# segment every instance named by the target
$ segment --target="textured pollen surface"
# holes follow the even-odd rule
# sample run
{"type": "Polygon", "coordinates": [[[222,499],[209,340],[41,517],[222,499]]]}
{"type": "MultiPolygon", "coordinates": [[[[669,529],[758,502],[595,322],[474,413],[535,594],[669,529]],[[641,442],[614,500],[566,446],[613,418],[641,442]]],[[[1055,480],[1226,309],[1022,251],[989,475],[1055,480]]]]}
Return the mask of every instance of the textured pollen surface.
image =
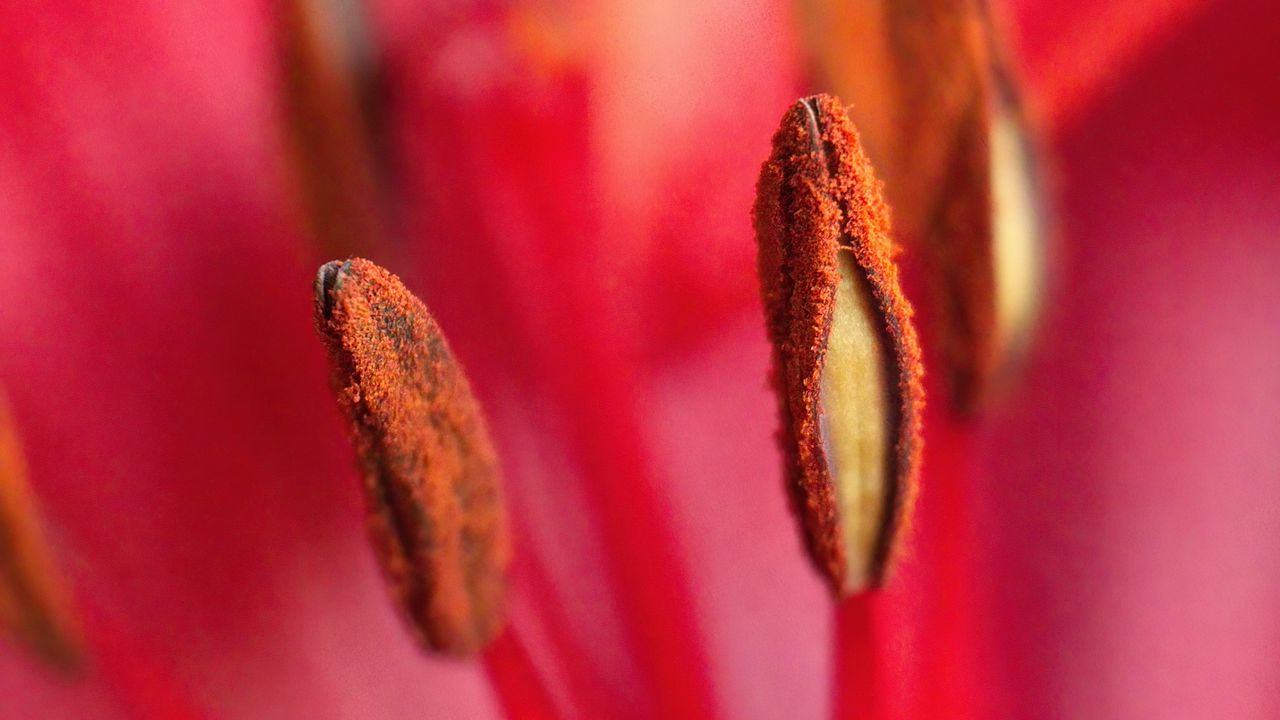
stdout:
{"type": "Polygon", "coordinates": [[[912,320],[912,309],[900,291],[886,208],[877,182],[841,103],[831,96],[817,96],[797,102],[784,116],[759,180],[754,215],[758,245],[758,263],[768,331],[774,347],[775,383],[780,395],[783,443],[792,495],[812,556],[838,594],[846,594],[846,549],[842,539],[838,498],[821,434],[821,380],[839,279],[838,252],[851,252],[871,291],[892,365],[884,375],[897,381],[892,389],[893,427],[886,512],[874,560],[873,586],[882,580],[896,536],[905,524],[914,494],[921,448],[920,429],[923,394],[920,350],[912,320]]]}
{"type": "Polygon", "coordinates": [[[372,540],[393,592],[424,642],[433,649],[454,654],[473,654],[494,637],[502,625],[505,573],[510,554],[496,457],[478,406],[439,329],[423,305],[394,275],[364,259],[323,265],[316,281],[316,324],[328,347],[339,405],[349,421],[366,492],[372,540]]]}

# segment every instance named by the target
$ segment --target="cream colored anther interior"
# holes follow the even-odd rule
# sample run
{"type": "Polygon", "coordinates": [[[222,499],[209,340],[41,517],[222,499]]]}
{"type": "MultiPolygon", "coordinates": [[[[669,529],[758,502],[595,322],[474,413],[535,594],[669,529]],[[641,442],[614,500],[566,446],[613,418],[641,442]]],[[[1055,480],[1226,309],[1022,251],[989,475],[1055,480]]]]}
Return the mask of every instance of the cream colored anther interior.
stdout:
{"type": "Polygon", "coordinates": [[[993,112],[990,142],[993,212],[997,349],[1005,357],[1025,341],[1038,312],[1039,290],[1042,283],[1042,256],[1040,219],[1029,171],[1029,158],[1017,121],[1003,108],[993,112]]]}
{"type": "Polygon", "coordinates": [[[850,251],[838,252],[839,278],[821,383],[822,403],[820,425],[831,478],[835,485],[840,513],[839,521],[846,554],[846,575],[843,591],[850,594],[866,587],[874,580],[876,550],[885,520],[891,468],[888,460],[893,445],[889,423],[891,396],[886,373],[886,350],[883,346],[880,317],[868,284],[850,251]]]}

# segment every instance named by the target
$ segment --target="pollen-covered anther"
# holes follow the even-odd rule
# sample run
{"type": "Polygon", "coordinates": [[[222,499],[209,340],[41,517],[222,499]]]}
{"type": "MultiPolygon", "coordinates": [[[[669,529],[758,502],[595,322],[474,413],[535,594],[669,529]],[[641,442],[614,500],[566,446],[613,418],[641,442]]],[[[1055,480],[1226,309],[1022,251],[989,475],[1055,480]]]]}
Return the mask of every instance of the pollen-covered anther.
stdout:
{"type": "Polygon", "coordinates": [[[353,259],[322,265],[315,282],[315,321],[329,352],[338,402],[348,420],[365,489],[371,537],[391,590],[419,639],[430,649],[460,656],[477,652],[496,636],[503,624],[503,606],[510,553],[498,462],[481,412],[462,369],[455,360],[439,328],[422,303],[391,273],[367,260],[353,259]]]}
{"type": "Polygon", "coordinates": [[[921,447],[920,420],[923,398],[921,357],[910,306],[900,290],[886,207],[855,130],[838,100],[827,95],[798,101],[784,117],[760,177],[755,212],[761,282],[769,333],[774,347],[774,370],[783,426],[782,439],[791,491],[811,554],[837,594],[846,595],[878,586],[883,580],[913,499],[921,447]]]}

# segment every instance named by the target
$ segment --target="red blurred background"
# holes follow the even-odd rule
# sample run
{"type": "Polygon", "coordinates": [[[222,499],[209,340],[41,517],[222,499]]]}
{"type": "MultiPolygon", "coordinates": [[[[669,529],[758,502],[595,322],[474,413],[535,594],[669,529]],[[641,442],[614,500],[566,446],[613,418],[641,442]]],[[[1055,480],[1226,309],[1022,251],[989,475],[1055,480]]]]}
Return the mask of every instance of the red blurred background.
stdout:
{"type": "MultiPolygon", "coordinates": [[[[519,551],[510,619],[518,660],[463,663],[423,657],[400,629],[364,540],[357,480],[311,326],[310,282],[323,257],[305,230],[283,137],[277,11],[265,2],[195,5],[140,2],[56,3],[0,9],[0,372],[48,531],[82,617],[91,665],[79,679],[53,677],[13,645],[0,644],[0,718],[528,717],[547,708],[517,688],[534,685],[557,716],[811,718],[840,714],[837,613],[803,557],[782,489],[748,214],[757,171],[782,108],[808,91],[791,6],[781,1],[485,3],[376,1],[370,14],[389,102],[385,118],[397,220],[371,251],[419,292],[436,314],[489,412],[505,464],[519,551]]],[[[1280,322],[1280,134],[1280,12],[1263,0],[1010,1],[996,8],[1047,152],[1058,222],[1046,313],[1023,378],[981,421],[959,425],[935,402],[923,480],[921,519],[949,518],[948,533],[922,523],[877,627],[886,717],[1265,718],[1280,716],[1280,322]]]]}

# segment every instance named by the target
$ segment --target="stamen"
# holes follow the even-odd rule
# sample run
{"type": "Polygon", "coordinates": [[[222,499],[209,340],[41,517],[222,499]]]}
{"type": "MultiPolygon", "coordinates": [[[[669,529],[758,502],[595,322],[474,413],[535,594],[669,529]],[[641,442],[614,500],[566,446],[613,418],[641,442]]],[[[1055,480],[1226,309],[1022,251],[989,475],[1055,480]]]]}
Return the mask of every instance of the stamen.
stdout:
{"type": "Polygon", "coordinates": [[[506,571],[510,554],[497,459],[482,415],[463,372],[454,359],[439,328],[422,303],[392,274],[367,260],[353,259],[322,265],[316,280],[316,323],[329,351],[338,403],[348,419],[365,488],[373,543],[394,594],[420,639],[431,649],[452,654],[472,654],[483,648],[502,629],[506,571]]]}
{"type": "Polygon", "coordinates": [[[885,203],[851,122],[835,97],[818,96],[797,102],[784,117],[760,176],[755,213],[761,280],[769,333],[774,345],[775,383],[779,393],[783,426],[782,439],[795,506],[814,559],[840,596],[879,586],[911,506],[921,450],[922,368],[911,308],[900,291],[885,203]]]}

